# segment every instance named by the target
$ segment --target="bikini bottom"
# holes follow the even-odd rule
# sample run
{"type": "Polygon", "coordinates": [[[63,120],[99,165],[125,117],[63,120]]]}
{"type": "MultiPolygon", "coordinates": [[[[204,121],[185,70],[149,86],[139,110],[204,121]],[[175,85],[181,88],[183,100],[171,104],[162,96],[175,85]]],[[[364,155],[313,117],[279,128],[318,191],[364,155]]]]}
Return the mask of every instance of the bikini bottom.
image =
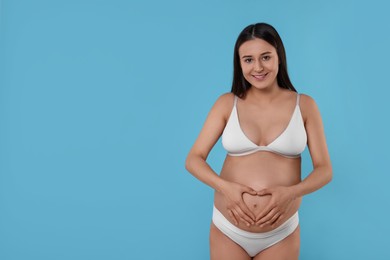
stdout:
{"type": "Polygon", "coordinates": [[[258,233],[245,231],[235,226],[214,206],[212,220],[215,226],[224,234],[240,246],[247,252],[249,256],[253,257],[265,249],[279,242],[294,232],[294,230],[298,227],[299,221],[298,211],[291,217],[281,225],[275,229],[267,232],[258,233]]]}

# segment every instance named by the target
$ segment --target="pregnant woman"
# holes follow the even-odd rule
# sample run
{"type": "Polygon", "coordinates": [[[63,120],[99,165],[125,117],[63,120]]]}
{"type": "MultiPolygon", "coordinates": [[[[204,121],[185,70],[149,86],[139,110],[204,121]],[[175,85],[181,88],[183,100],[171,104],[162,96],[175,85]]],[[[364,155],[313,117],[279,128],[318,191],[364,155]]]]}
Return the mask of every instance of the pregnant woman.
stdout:
{"type": "Polygon", "coordinates": [[[209,113],[198,137],[186,158],[185,167],[194,176],[215,190],[213,214],[210,230],[210,250],[211,260],[244,260],[248,259],[261,260],[298,259],[300,242],[298,210],[303,196],[319,189],[332,180],[332,167],[327,147],[321,115],[315,101],[309,95],[297,93],[288,76],[285,50],[280,36],[271,25],[263,23],[247,26],[240,34],[234,47],[234,72],[231,92],[222,94],[216,101],[209,113]],[[206,162],[209,152],[221,136],[223,147],[228,151],[220,175],[216,174],[206,162]],[[301,155],[307,144],[314,169],[305,179],[301,180],[301,155]]]}

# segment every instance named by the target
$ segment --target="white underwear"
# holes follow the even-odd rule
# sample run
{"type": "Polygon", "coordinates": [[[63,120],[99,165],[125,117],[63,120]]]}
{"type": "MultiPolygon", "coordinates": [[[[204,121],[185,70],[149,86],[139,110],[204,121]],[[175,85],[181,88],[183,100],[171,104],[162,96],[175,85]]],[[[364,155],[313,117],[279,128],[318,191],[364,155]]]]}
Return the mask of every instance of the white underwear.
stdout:
{"type": "Polygon", "coordinates": [[[267,232],[260,233],[250,232],[240,229],[227,220],[218,209],[214,205],[213,210],[213,215],[212,220],[214,224],[219,230],[233,241],[242,247],[249,255],[249,256],[253,257],[265,249],[279,242],[291,234],[298,227],[299,221],[298,211],[291,217],[281,225],[275,229],[267,232]]]}

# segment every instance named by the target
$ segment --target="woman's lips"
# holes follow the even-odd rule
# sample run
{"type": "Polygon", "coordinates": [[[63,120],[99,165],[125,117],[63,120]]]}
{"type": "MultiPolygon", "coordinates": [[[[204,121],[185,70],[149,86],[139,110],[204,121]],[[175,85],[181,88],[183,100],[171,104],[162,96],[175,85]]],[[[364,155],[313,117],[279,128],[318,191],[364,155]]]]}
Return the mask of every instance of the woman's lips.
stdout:
{"type": "Polygon", "coordinates": [[[259,80],[263,80],[268,74],[267,72],[266,74],[256,75],[252,75],[255,79],[259,80]]]}

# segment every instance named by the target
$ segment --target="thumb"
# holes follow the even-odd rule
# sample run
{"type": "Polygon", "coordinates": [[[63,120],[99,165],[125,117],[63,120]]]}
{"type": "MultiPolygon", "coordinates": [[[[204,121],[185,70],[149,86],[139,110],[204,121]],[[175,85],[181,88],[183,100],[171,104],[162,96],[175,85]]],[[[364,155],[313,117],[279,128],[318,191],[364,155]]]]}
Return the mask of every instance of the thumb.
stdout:
{"type": "Polygon", "coordinates": [[[258,191],[257,194],[259,196],[269,195],[273,193],[268,189],[266,187],[265,189],[258,191]]]}
{"type": "Polygon", "coordinates": [[[257,191],[256,191],[249,187],[246,187],[245,192],[250,194],[253,195],[257,195],[257,191]]]}

